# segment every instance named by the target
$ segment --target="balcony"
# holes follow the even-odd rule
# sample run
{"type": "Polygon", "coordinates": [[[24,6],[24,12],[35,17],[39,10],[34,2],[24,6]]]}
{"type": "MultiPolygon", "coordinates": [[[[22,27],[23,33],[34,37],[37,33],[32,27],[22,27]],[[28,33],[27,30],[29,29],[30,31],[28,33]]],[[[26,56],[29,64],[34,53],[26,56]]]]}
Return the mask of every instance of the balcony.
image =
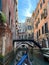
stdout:
{"type": "Polygon", "coordinates": [[[40,23],[39,19],[35,25],[37,29],[38,27],[39,22],[40,23]]]}
{"type": "Polygon", "coordinates": [[[44,20],[47,16],[47,9],[44,9],[44,14],[43,12],[44,18],[44,20]]]}
{"type": "Polygon", "coordinates": [[[44,15],[44,20],[47,16],[47,12],[45,12],[44,15]]]}
{"type": "Polygon", "coordinates": [[[44,20],[47,16],[47,9],[44,9],[44,11],[41,15],[41,21],[44,17],[44,20]]]}

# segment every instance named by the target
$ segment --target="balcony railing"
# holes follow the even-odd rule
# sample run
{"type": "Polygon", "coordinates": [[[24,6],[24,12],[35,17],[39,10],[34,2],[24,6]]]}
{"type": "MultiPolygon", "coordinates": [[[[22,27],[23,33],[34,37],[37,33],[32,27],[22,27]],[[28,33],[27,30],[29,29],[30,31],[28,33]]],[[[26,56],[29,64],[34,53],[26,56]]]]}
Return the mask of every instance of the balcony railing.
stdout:
{"type": "Polygon", "coordinates": [[[44,20],[47,16],[47,9],[44,9],[44,11],[41,15],[41,19],[43,19],[44,17],[44,20]]]}
{"type": "Polygon", "coordinates": [[[44,12],[44,20],[47,16],[47,12],[44,12]]]}

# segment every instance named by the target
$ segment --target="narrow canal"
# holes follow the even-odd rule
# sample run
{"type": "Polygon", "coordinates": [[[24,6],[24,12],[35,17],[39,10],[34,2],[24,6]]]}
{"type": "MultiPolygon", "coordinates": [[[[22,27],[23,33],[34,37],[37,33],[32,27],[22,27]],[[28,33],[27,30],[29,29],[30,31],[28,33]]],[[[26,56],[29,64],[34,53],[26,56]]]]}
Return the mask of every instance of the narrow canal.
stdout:
{"type": "MultiPolygon", "coordinates": [[[[29,57],[30,62],[31,60],[31,65],[49,65],[49,61],[44,60],[44,59],[40,51],[34,50],[33,49],[33,53],[29,51],[28,53],[29,57]]],[[[17,54],[16,55],[16,56],[13,61],[11,61],[10,65],[17,65],[17,63],[20,59],[24,53],[26,51],[22,50],[19,50],[17,54]]],[[[27,65],[29,64],[23,63],[23,65],[27,65]]]]}

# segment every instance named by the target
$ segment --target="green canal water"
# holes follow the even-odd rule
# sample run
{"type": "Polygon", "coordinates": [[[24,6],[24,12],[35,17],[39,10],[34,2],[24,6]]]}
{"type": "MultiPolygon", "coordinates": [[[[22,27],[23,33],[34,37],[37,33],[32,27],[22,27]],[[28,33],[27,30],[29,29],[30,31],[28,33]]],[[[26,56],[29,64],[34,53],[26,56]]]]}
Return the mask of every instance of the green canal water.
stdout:
{"type": "MultiPolygon", "coordinates": [[[[29,57],[33,60],[31,61],[32,65],[49,65],[49,61],[45,61],[41,53],[39,52],[34,52],[33,50],[33,53],[31,57],[29,57]]],[[[16,65],[16,58],[14,58],[13,61],[11,61],[10,65],[16,65]]]]}

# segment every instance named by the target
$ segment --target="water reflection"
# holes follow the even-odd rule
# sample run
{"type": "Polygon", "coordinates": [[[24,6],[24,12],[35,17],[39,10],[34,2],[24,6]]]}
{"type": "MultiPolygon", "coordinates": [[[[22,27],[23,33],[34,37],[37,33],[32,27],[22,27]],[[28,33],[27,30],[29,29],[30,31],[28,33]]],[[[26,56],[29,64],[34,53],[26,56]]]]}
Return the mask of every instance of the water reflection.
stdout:
{"type": "MultiPolygon", "coordinates": [[[[31,65],[49,65],[49,61],[45,61],[40,51],[37,51],[33,50],[33,54],[31,54],[30,50],[28,51],[29,59],[31,59],[31,65]]],[[[10,65],[16,65],[17,63],[21,58],[25,51],[23,50],[19,50],[17,54],[16,55],[15,59],[12,61],[10,65]]],[[[25,63],[24,63],[21,65],[29,65],[25,63]]]]}

